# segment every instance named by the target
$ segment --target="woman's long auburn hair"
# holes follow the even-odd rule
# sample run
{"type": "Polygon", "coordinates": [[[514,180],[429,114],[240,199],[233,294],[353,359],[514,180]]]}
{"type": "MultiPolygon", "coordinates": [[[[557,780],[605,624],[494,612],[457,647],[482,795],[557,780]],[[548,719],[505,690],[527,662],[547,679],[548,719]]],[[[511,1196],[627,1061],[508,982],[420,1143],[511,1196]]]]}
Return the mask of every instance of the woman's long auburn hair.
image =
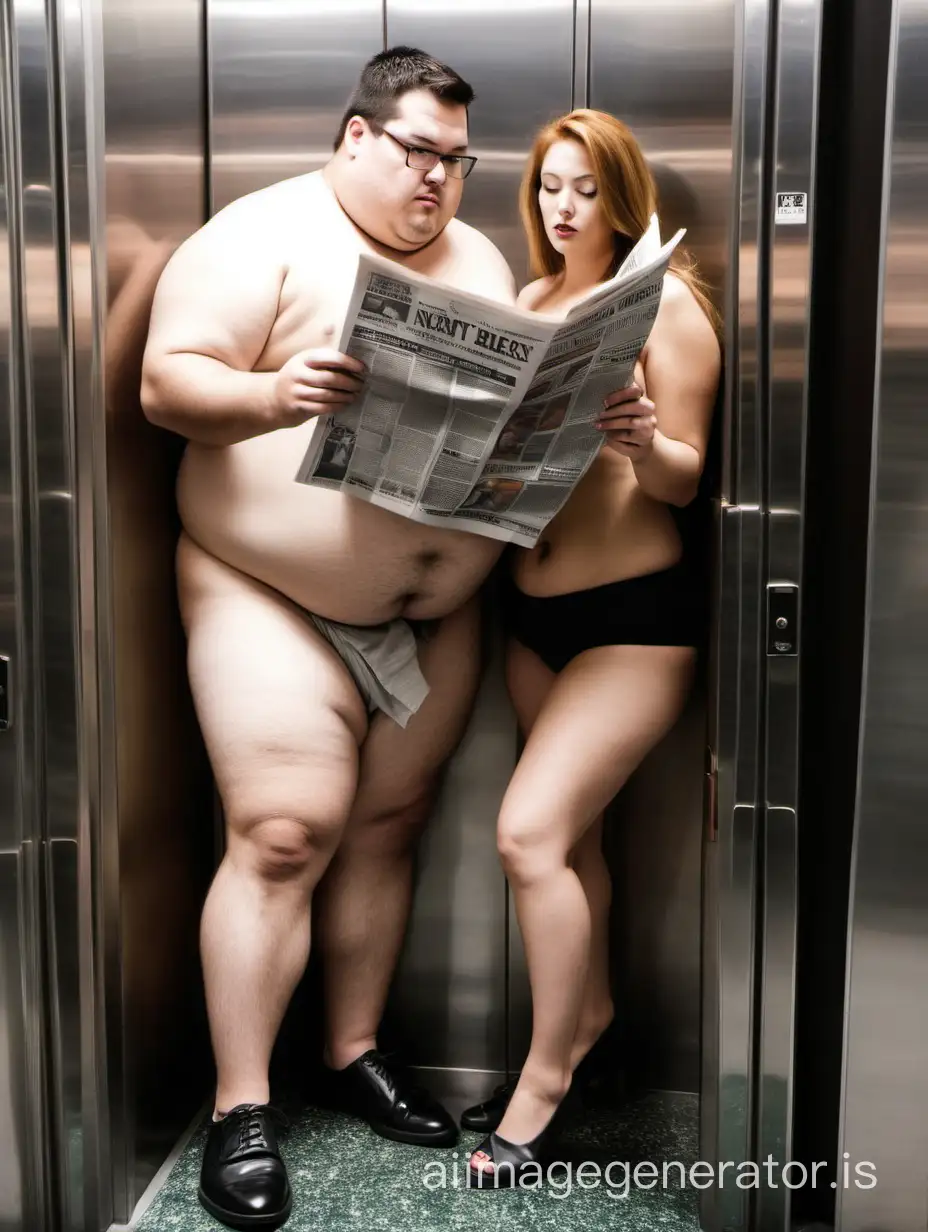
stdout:
{"type": "MultiPolygon", "coordinates": [[[[520,210],[529,245],[532,274],[536,277],[557,275],[564,269],[564,258],[552,246],[546,234],[538,200],[543,160],[551,146],[561,140],[576,140],[586,149],[595,174],[599,203],[608,223],[616,234],[616,257],[603,279],[613,276],[629,251],[646,231],[652,214],[657,211],[657,189],[650,170],[632,131],[621,121],[607,113],[590,109],[578,109],[547,124],[536,136],[523,176],[520,193],[520,210]]],[[[671,257],[670,270],[688,285],[718,335],[721,327],[720,318],[692,256],[679,244],[671,257]]]]}

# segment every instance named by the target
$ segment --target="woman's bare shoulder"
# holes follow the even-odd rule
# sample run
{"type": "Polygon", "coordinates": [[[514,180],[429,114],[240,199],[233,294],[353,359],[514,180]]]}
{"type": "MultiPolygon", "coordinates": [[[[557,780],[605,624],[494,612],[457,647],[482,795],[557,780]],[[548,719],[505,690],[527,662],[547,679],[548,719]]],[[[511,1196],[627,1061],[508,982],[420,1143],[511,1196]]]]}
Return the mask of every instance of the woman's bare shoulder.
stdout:
{"type": "Polygon", "coordinates": [[[526,285],[519,293],[517,300],[517,307],[532,311],[553,286],[554,276],[545,276],[526,285]]]}
{"type": "Polygon", "coordinates": [[[686,280],[672,270],[664,275],[662,298],[652,333],[656,332],[687,336],[716,348],[717,340],[712,324],[703,306],[686,280]]]}

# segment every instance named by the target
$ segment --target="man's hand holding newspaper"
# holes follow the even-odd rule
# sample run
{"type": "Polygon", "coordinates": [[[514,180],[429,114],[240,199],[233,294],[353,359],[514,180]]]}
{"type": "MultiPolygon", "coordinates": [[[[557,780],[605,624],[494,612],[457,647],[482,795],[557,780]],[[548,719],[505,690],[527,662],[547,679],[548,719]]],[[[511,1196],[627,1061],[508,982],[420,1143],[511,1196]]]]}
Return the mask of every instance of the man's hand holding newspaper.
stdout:
{"type": "Polygon", "coordinates": [[[614,277],[591,292],[561,322],[450,289],[379,257],[362,255],[338,350],[363,361],[367,372],[366,389],[357,405],[320,419],[296,480],[348,493],[428,525],[452,527],[531,547],[582,477],[603,445],[603,434],[596,426],[606,396],[631,384],[635,364],[657,315],[665,272],[683,231],[661,246],[657,215],[614,277]]]}

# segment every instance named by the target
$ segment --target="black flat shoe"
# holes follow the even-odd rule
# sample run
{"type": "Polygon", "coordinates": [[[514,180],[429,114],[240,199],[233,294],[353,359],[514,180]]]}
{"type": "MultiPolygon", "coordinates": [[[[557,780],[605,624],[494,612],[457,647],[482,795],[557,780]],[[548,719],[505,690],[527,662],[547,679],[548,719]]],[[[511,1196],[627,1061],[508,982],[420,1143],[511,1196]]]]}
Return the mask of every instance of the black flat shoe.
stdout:
{"type": "Polygon", "coordinates": [[[458,1129],[447,1110],[421,1086],[413,1082],[399,1066],[390,1066],[379,1051],[370,1049],[342,1070],[330,1070],[329,1078],[337,1106],[366,1120],[372,1129],[383,1137],[406,1144],[430,1146],[453,1146],[458,1140],[458,1129]]]}
{"type": "Polygon", "coordinates": [[[525,1143],[513,1143],[492,1132],[479,1144],[474,1153],[483,1152],[490,1158],[486,1163],[475,1166],[472,1157],[468,1164],[468,1189],[491,1190],[520,1187],[524,1179],[530,1177],[535,1185],[542,1178],[545,1167],[554,1160],[554,1151],[559,1133],[579,1102],[579,1094],[576,1087],[572,1084],[544,1129],[533,1139],[525,1143]],[[492,1163],[492,1171],[488,1170],[487,1163],[492,1163]]]}
{"type": "Polygon", "coordinates": [[[519,1080],[519,1074],[497,1086],[486,1100],[468,1108],[461,1114],[460,1123],[463,1128],[485,1133],[495,1129],[501,1121],[519,1080]]]}
{"type": "Polygon", "coordinates": [[[281,1158],[273,1121],[285,1122],[283,1116],[266,1104],[237,1105],[219,1121],[211,1123],[203,1156],[198,1197],[205,1209],[223,1224],[236,1229],[266,1229],[280,1227],[288,1219],[292,1205],[292,1195],[285,1166],[281,1158]]]}

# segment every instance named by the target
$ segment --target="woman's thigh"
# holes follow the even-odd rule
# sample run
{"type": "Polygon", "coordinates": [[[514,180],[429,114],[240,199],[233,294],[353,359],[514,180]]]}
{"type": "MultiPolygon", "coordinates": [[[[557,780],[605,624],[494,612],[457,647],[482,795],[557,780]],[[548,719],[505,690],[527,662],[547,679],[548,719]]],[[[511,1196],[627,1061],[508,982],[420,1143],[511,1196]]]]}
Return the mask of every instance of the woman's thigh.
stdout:
{"type": "Polygon", "coordinates": [[[651,750],[671,729],[683,710],[693,676],[696,652],[686,647],[610,646],[592,649],[577,657],[556,677],[538,713],[504,799],[500,817],[500,835],[553,839],[567,854],[651,750]]]}

